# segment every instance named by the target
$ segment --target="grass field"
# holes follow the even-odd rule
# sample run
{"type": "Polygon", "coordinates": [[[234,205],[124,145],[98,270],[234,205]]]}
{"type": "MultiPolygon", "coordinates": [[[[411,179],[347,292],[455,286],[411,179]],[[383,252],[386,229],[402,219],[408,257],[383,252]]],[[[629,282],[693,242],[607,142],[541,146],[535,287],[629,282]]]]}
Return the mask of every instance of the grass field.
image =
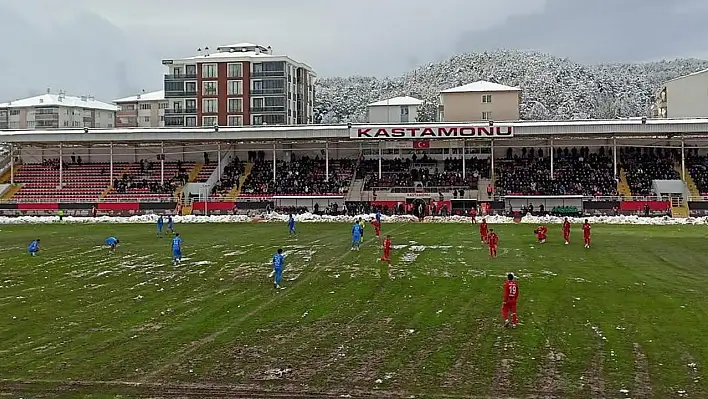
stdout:
{"type": "Polygon", "coordinates": [[[381,254],[368,227],[365,245],[360,252],[349,252],[349,225],[300,223],[298,240],[288,239],[286,224],[198,224],[177,226],[184,239],[185,260],[179,267],[172,267],[169,238],[156,239],[153,225],[6,225],[1,227],[0,270],[0,392],[19,397],[123,397],[146,396],[242,397],[388,396],[393,397],[477,397],[642,398],[707,397],[708,313],[704,291],[708,280],[705,226],[593,226],[593,249],[583,249],[579,226],[574,226],[571,246],[562,245],[559,226],[551,226],[549,243],[535,245],[531,225],[494,225],[500,236],[500,257],[491,261],[479,242],[476,226],[459,224],[401,224],[384,226],[396,245],[391,268],[376,261],[381,254]],[[516,272],[520,286],[519,329],[503,329],[500,313],[501,288],[507,271],[516,272]],[[281,245],[288,253],[282,290],[275,290],[268,276],[270,256],[281,245]],[[116,235],[123,242],[114,256],[101,246],[107,235],[116,235]],[[26,245],[36,236],[42,239],[42,252],[35,258],[27,256],[26,245]]]}

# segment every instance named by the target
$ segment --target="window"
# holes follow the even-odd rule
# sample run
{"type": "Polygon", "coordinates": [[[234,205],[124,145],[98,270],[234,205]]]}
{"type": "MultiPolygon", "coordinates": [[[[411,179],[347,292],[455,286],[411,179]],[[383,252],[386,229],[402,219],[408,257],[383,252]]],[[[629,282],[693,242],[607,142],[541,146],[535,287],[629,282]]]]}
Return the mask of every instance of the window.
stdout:
{"type": "Polygon", "coordinates": [[[216,78],[217,76],[217,64],[203,64],[202,67],[202,78],[216,78]]]}
{"type": "Polygon", "coordinates": [[[242,64],[240,63],[229,63],[227,67],[227,77],[230,78],[238,78],[242,77],[242,64]]]}
{"type": "Polygon", "coordinates": [[[217,95],[217,82],[203,82],[203,95],[213,96],[217,95]]]}
{"type": "Polygon", "coordinates": [[[228,99],[228,112],[231,113],[238,113],[243,112],[243,100],[239,98],[231,98],[233,99],[228,99]]]}
{"type": "Polygon", "coordinates": [[[192,117],[186,117],[185,120],[185,126],[190,127],[195,127],[196,125],[196,117],[194,116],[190,116],[192,117]]]}
{"type": "Polygon", "coordinates": [[[482,103],[492,103],[492,95],[490,94],[486,94],[482,95],[482,103]]]}
{"type": "Polygon", "coordinates": [[[197,108],[195,99],[187,99],[189,100],[185,100],[185,108],[187,111],[188,112],[196,112],[196,108],[197,108]]]}
{"type": "Polygon", "coordinates": [[[492,116],[492,112],[488,112],[484,111],[486,112],[482,112],[482,120],[491,120],[492,116]]]}
{"type": "Polygon", "coordinates": [[[147,103],[142,103],[144,104],[140,104],[140,109],[143,110],[151,110],[151,104],[147,103]]]}
{"type": "Polygon", "coordinates": [[[218,103],[216,99],[204,99],[203,102],[203,107],[202,112],[205,113],[218,113],[218,103]]]}
{"type": "Polygon", "coordinates": [[[203,116],[203,121],[202,126],[215,126],[218,124],[217,117],[213,116],[205,116],[204,118],[203,116]]]}
{"type": "Polygon", "coordinates": [[[173,75],[179,76],[182,75],[182,68],[180,67],[175,67],[173,70],[173,75]]]}
{"type": "Polygon", "coordinates": [[[243,125],[243,117],[240,115],[234,115],[232,116],[228,116],[228,126],[239,126],[243,125]]]}
{"type": "Polygon", "coordinates": [[[182,109],[182,105],[181,102],[177,101],[174,101],[173,104],[173,109],[176,110],[180,110],[182,109]]]}
{"type": "Polygon", "coordinates": [[[185,82],[184,91],[188,94],[196,94],[197,92],[197,82],[185,82]]]}
{"type": "Polygon", "coordinates": [[[160,122],[164,122],[165,118],[164,116],[160,116],[160,122]]]}
{"type": "Polygon", "coordinates": [[[262,98],[253,98],[252,102],[253,102],[252,108],[263,108],[264,106],[264,99],[262,98]]]}
{"type": "Polygon", "coordinates": [[[262,125],[263,123],[263,116],[261,115],[254,115],[253,118],[253,124],[256,125],[262,125]]]}
{"type": "Polygon", "coordinates": [[[150,116],[145,116],[143,120],[144,120],[145,123],[149,123],[150,121],[150,116]]]}
{"type": "Polygon", "coordinates": [[[197,74],[196,70],[196,65],[186,65],[185,68],[185,74],[189,76],[196,76],[197,74]]]}
{"type": "Polygon", "coordinates": [[[10,116],[15,116],[20,114],[20,110],[14,109],[10,111],[10,116]]]}
{"type": "Polygon", "coordinates": [[[240,80],[229,80],[227,83],[227,95],[241,95],[243,90],[243,82],[240,80]]]}
{"type": "Polygon", "coordinates": [[[408,116],[409,114],[409,110],[408,106],[401,106],[400,110],[401,114],[401,116],[408,116]]]}
{"type": "Polygon", "coordinates": [[[168,105],[168,103],[166,102],[162,102],[160,103],[159,104],[159,109],[167,109],[168,105]]]}

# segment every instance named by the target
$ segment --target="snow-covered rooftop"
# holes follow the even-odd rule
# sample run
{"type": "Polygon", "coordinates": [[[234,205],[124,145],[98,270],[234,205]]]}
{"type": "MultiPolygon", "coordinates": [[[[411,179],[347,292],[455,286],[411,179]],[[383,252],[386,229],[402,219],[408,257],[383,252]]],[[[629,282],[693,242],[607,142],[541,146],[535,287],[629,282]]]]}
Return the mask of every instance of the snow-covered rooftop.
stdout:
{"type": "Polygon", "coordinates": [[[158,91],[144,93],[115,100],[113,102],[118,104],[122,103],[126,103],[144,101],[160,101],[165,99],[164,90],[160,90],[158,91]]]}
{"type": "Polygon", "coordinates": [[[441,93],[455,93],[478,92],[492,92],[515,91],[521,91],[521,89],[517,87],[508,86],[500,84],[490,82],[486,81],[478,81],[476,82],[470,83],[462,86],[456,87],[441,91],[441,93]]]}
{"type": "Polygon", "coordinates": [[[96,100],[90,97],[78,97],[47,93],[42,95],[27,98],[4,103],[0,103],[0,108],[22,108],[42,106],[58,106],[80,108],[111,111],[117,111],[117,106],[96,100]]]}
{"type": "Polygon", "coordinates": [[[703,74],[707,72],[708,72],[708,69],[705,69],[681,76],[671,79],[665,82],[667,83],[675,81],[694,76],[703,74]]]}
{"type": "Polygon", "coordinates": [[[400,96],[402,97],[397,97],[385,100],[383,100],[368,104],[368,106],[416,106],[421,105],[424,101],[408,96],[400,96]]]}

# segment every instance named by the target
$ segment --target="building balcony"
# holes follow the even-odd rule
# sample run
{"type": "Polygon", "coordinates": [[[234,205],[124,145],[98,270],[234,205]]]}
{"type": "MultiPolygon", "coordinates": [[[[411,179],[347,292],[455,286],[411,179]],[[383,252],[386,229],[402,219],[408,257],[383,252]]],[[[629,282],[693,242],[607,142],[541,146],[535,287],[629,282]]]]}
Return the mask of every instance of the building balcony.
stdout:
{"type": "Polygon", "coordinates": [[[250,93],[252,95],[250,96],[269,95],[279,95],[283,96],[286,94],[285,89],[286,88],[279,88],[277,89],[252,89],[250,93]]]}
{"type": "Polygon", "coordinates": [[[286,111],[285,106],[265,106],[263,107],[252,107],[251,109],[251,113],[253,114],[274,113],[283,113],[286,111]]]}
{"type": "Polygon", "coordinates": [[[196,114],[198,109],[194,108],[178,108],[176,109],[165,109],[165,115],[177,115],[192,114],[196,114]]]}
{"type": "Polygon", "coordinates": [[[193,80],[197,79],[197,75],[196,73],[194,74],[166,74],[164,79],[167,80],[174,81],[189,80],[193,80]]]}
{"type": "Polygon", "coordinates": [[[35,120],[39,121],[40,120],[57,120],[60,118],[59,117],[58,113],[35,113],[35,120]]]}
{"type": "Polygon", "coordinates": [[[191,91],[183,90],[173,90],[171,91],[165,90],[165,98],[177,98],[192,97],[196,97],[197,95],[197,91],[195,90],[189,90],[191,91]]]}
{"type": "Polygon", "coordinates": [[[255,72],[255,71],[251,73],[251,78],[270,77],[281,77],[285,78],[286,74],[284,70],[280,71],[261,71],[255,72]]]}
{"type": "Polygon", "coordinates": [[[164,122],[166,127],[175,126],[184,126],[185,122],[185,120],[183,116],[172,116],[170,117],[165,117],[164,122]]]}

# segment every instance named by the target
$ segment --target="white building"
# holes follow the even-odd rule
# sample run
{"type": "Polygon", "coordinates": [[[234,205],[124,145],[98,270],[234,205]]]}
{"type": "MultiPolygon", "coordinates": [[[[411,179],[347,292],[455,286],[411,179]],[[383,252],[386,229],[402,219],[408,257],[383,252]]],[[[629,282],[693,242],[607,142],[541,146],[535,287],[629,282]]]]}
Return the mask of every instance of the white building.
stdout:
{"type": "Polygon", "coordinates": [[[165,111],[168,107],[168,103],[165,99],[163,90],[158,91],[143,93],[137,95],[114,100],[114,103],[118,105],[119,109],[116,116],[116,127],[165,127],[165,111]]]}
{"type": "Polygon", "coordinates": [[[46,94],[0,104],[0,129],[40,129],[63,128],[111,128],[115,127],[115,116],[118,108],[114,105],[95,100],[93,97],[87,96],[79,97],[67,96],[63,93],[55,94],[48,93],[46,94]]]}
{"type": "Polygon", "coordinates": [[[409,96],[403,96],[375,102],[367,105],[368,123],[412,123],[416,122],[418,113],[418,108],[422,105],[423,101],[409,96]]]}
{"type": "Polygon", "coordinates": [[[657,94],[652,109],[652,116],[659,118],[697,118],[708,117],[708,69],[707,69],[667,81],[660,89],[657,94]]]}
{"type": "Polygon", "coordinates": [[[163,60],[163,64],[169,68],[164,78],[165,97],[169,104],[165,114],[165,126],[215,126],[306,124],[313,123],[314,85],[315,74],[310,66],[283,55],[274,54],[271,48],[249,43],[218,46],[215,51],[205,48],[197,55],[184,58],[163,60]]]}

